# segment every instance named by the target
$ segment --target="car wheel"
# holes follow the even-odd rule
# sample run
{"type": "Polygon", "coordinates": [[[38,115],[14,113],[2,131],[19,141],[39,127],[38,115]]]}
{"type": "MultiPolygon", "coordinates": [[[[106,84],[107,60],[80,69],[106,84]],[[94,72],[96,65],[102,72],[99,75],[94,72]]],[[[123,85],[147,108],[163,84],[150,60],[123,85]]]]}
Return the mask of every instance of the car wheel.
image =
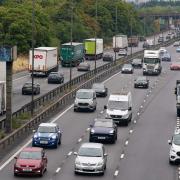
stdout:
{"type": "Polygon", "coordinates": [[[74,174],[76,175],[80,174],[76,171],[74,171],[74,174]]]}
{"type": "Polygon", "coordinates": [[[128,120],[125,122],[125,126],[128,126],[129,121],[128,120]]]}
{"type": "Polygon", "coordinates": [[[92,138],[89,138],[89,142],[93,142],[92,138]]]}
{"type": "Polygon", "coordinates": [[[78,109],[74,108],[74,112],[78,112],[78,109]]]}
{"type": "Polygon", "coordinates": [[[14,172],[14,176],[17,177],[18,175],[18,174],[14,172]]]}
{"type": "Polygon", "coordinates": [[[104,168],[103,172],[100,173],[101,176],[105,175],[104,174],[105,168],[104,168]]]}
{"type": "Polygon", "coordinates": [[[169,164],[172,165],[175,163],[169,159],[169,164]]]}
{"type": "Polygon", "coordinates": [[[115,136],[112,141],[112,144],[115,144],[116,140],[115,136]]]}
{"type": "Polygon", "coordinates": [[[177,111],[177,117],[180,117],[180,110],[178,108],[177,111]]]}
{"type": "Polygon", "coordinates": [[[43,169],[42,169],[39,176],[42,177],[44,172],[43,169]]]}
{"type": "Polygon", "coordinates": [[[137,88],[135,84],[134,87],[135,88],[137,88]]]}
{"type": "Polygon", "coordinates": [[[61,145],[61,137],[58,142],[58,145],[61,145]]]}

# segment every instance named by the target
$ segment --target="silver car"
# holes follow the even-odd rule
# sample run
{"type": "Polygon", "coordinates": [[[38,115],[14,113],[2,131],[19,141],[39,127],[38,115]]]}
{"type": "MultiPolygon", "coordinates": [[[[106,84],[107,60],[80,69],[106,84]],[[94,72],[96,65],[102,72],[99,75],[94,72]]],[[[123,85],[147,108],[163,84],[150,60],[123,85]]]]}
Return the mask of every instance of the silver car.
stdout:
{"type": "Polygon", "coordinates": [[[87,110],[94,111],[96,110],[97,102],[96,98],[96,94],[95,90],[91,89],[79,89],[76,93],[76,97],[74,103],[74,110],[75,112],[79,110],[87,110]]]}
{"type": "Polygon", "coordinates": [[[77,70],[80,71],[90,71],[90,64],[86,62],[82,62],[77,66],[77,70]]]}
{"type": "Polygon", "coordinates": [[[75,174],[81,173],[94,174],[99,174],[104,175],[104,173],[106,169],[107,158],[107,154],[105,153],[105,149],[103,144],[99,143],[83,143],[80,147],[78,152],[74,152],[74,153],[76,156],[75,161],[75,165],[74,170],[75,174]]]}

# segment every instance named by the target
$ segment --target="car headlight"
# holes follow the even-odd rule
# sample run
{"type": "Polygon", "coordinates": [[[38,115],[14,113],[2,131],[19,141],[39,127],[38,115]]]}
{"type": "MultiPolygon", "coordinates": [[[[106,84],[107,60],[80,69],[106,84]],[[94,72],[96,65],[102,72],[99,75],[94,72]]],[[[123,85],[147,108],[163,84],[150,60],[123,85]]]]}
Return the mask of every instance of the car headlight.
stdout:
{"type": "Polygon", "coordinates": [[[123,118],[128,118],[129,116],[128,112],[127,114],[123,115],[123,118]]]}
{"type": "Polygon", "coordinates": [[[110,114],[106,113],[105,118],[109,118],[107,119],[111,118],[110,114]]]}
{"type": "Polygon", "coordinates": [[[50,138],[55,139],[58,137],[55,135],[54,135],[50,138]]]}
{"type": "Polygon", "coordinates": [[[109,131],[110,134],[113,134],[114,132],[114,130],[109,131]]]}
{"type": "Polygon", "coordinates": [[[90,101],[89,104],[92,105],[93,103],[93,101],[90,101]]]}
{"type": "Polygon", "coordinates": [[[78,160],[76,160],[75,163],[75,165],[81,165],[80,161],[78,160]]]}
{"type": "Polygon", "coordinates": [[[75,99],[74,104],[76,104],[77,106],[78,102],[77,99],[76,101],[75,99]]]}
{"type": "Polygon", "coordinates": [[[92,128],[90,132],[93,134],[95,132],[94,128],[93,130],[92,128]]]}
{"type": "Polygon", "coordinates": [[[102,166],[103,165],[103,161],[99,162],[98,162],[97,166],[102,166]]]}
{"type": "Polygon", "coordinates": [[[175,149],[173,148],[171,148],[171,152],[176,153],[175,149]]]}
{"type": "Polygon", "coordinates": [[[38,137],[36,133],[33,137],[35,139],[39,138],[38,137]]]}

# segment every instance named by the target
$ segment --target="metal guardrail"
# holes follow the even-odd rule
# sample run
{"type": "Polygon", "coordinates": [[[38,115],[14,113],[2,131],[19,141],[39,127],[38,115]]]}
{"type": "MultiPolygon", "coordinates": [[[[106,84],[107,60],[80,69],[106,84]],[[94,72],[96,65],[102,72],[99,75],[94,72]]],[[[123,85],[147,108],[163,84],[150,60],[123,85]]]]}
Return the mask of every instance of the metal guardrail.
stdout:
{"type": "MultiPolygon", "coordinates": [[[[86,80],[86,81],[80,84],[69,92],[65,94],[47,107],[45,108],[38,114],[29,121],[27,122],[21,127],[17,129],[13,132],[0,141],[0,152],[1,152],[7,147],[15,143],[19,138],[24,137],[26,136],[32,132],[32,128],[35,128],[40,123],[44,121],[53,114],[61,110],[71,103],[73,102],[74,96],[77,90],[81,88],[90,88],[93,83],[101,81],[112,75],[116,73],[120,70],[123,63],[118,63],[112,62],[114,63],[110,63],[106,66],[103,66],[105,68],[103,72],[96,73],[96,75],[95,76],[95,71],[92,71],[83,75],[77,79],[75,77],[75,83],[79,82],[81,80],[86,80]],[[94,72],[94,76],[92,78],[92,76],[94,72]]],[[[133,53],[133,57],[128,57],[126,60],[130,62],[133,58],[136,58],[143,55],[143,50],[134,54],[133,53]]],[[[156,45],[155,48],[157,49],[161,46],[167,46],[173,43],[173,42],[178,39],[171,39],[171,40],[160,45],[156,45]]],[[[54,93],[55,95],[57,90],[58,93],[58,88],[52,92],[54,93]]],[[[101,72],[103,69],[101,66],[101,72]]],[[[67,83],[65,86],[69,86],[67,83]]],[[[50,94],[52,93],[48,93],[48,95],[50,94]]]]}

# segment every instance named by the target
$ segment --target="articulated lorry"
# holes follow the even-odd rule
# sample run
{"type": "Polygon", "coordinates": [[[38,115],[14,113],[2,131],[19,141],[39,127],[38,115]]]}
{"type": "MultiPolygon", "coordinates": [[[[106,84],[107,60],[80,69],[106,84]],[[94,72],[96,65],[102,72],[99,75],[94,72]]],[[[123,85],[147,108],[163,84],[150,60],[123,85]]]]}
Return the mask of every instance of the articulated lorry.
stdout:
{"type": "Polygon", "coordinates": [[[180,117],[180,80],[176,80],[175,94],[176,96],[176,107],[177,117],[180,117]]]}
{"type": "Polygon", "coordinates": [[[143,75],[158,75],[160,74],[162,69],[161,60],[159,52],[159,50],[144,50],[143,65],[143,75]]]}
{"type": "Polygon", "coordinates": [[[103,55],[103,39],[97,38],[98,39],[92,38],[90,39],[86,39],[84,40],[85,50],[85,59],[90,60],[95,60],[95,58],[97,59],[101,59],[103,55]]]}
{"type": "Polygon", "coordinates": [[[125,49],[127,52],[128,46],[128,42],[127,35],[115,35],[117,36],[113,36],[113,48],[114,52],[119,52],[120,49],[125,49]]]}
{"type": "MultiPolygon", "coordinates": [[[[34,49],[34,75],[41,75],[48,76],[50,72],[58,71],[58,64],[59,66],[58,59],[58,52],[57,47],[39,47],[34,49]]],[[[32,73],[32,54],[32,50],[30,50],[29,53],[29,71],[32,73]]]]}
{"type": "Polygon", "coordinates": [[[139,41],[139,40],[138,36],[132,36],[128,38],[128,46],[131,47],[138,47],[139,41]]]}
{"type": "Polygon", "coordinates": [[[69,43],[66,43],[61,45],[60,54],[61,63],[62,67],[69,66],[77,66],[79,63],[83,61],[85,53],[84,46],[84,44],[83,43],[73,42],[72,41],[72,45],[69,41],[69,43]]]}

